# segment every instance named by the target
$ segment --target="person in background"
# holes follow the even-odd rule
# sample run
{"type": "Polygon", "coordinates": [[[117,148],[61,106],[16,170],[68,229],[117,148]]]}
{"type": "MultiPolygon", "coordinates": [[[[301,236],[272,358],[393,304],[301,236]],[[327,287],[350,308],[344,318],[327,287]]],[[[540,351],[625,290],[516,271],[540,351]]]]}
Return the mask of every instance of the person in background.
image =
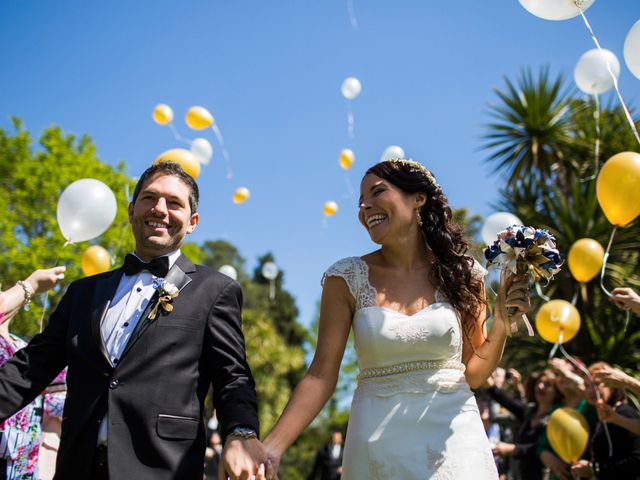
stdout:
{"type": "Polygon", "coordinates": [[[10,320],[23,306],[28,307],[33,295],[46,292],[55,286],[57,281],[64,278],[64,272],[66,267],[61,266],[48,269],[35,271],[24,280],[17,281],[15,285],[3,292],[0,291],[0,323],[10,320]]]}
{"type": "Polygon", "coordinates": [[[218,471],[223,447],[220,435],[217,431],[213,431],[210,436],[209,445],[205,451],[205,458],[204,475],[206,480],[219,480],[218,471]]]}
{"type": "Polygon", "coordinates": [[[54,477],[56,461],[59,446],[62,427],[62,421],[64,405],[66,400],[66,381],[67,369],[65,368],[45,391],[44,398],[44,411],[39,459],[38,476],[38,480],[50,480],[54,477]]]}
{"type": "MultiPolygon", "coordinates": [[[[592,435],[589,448],[590,454],[590,460],[581,459],[572,466],[571,471],[574,477],[583,478],[596,478],[600,480],[640,480],[640,436],[621,426],[614,420],[615,416],[625,419],[636,419],[640,418],[637,412],[626,401],[626,395],[623,389],[615,387],[611,388],[602,383],[598,385],[589,382],[586,392],[587,402],[597,406],[600,420],[592,435]],[[604,425],[608,426],[609,436],[606,432],[604,425]],[[608,441],[608,435],[611,441],[611,449],[608,441]],[[596,395],[597,388],[600,398],[596,395]]],[[[603,362],[598,362],[590,366],[589,370],[592,375],[599,369],[611,367],[603,362]]]]}
{"type": "Polygon", "coordinates": [[[318,451],[312,472],[307,478],[307,480],[316,480],[319,474],[321,480],[339,480],[341,477],[343,453],[343,434],[339,431],[333,431],[331,435],[331,441],[318,451]]]}
{"type": "MultiPolygon", "coordinates": [[[[478,407],[485,431],[489,440],[491,448],[494,449],[503,440],[502,430],[501,425],[493,421],[491,414],[491,400],[485,397],[476,397],[478,407]]],[[[499,480],[507,480],[508,466],[508,458],[494,454],[494,459],[499,476],[499,480]]]]}
{"type": "MultiPolygon", "coordinates": [[[[556,386],[562,397],[561,402],[555,406],[553,410],[562,407],[566,407],[574,409],[584,417],[589,427],[589,432],[593,431],[598,421],[596,409],[585,400],[585,380],[581,369],[567,360],[554,357],[549,363],[556,373],[556,386]]],[[[543,464],[551,470],[551,480],[567,480],[571,478],[570,465],[564,462],[554,451],[550,443],[545,429],[539,443],[537,451],[543,464]]],[[[573,361],[586,370],[586,365],[579,359],[573,356],[573,361]]]]}
{"type": "Polygon", "coordinates": [[[525,387],[527,402],[523,402],[508,396],[494,384],[494,380],[490,376],[486,384],[489,395],[515,415],[520,420],[521,425],[514,443],[499,442],[493,449],[494,453],[503,456],[512,456],[518,460],[518,472],[522,480],[541,480],[543,476],[543,466],[537,454],[537,448],[539,440],[544,430],[553,406],[559,402],[560,396],[555,384],[556,375],[551,369],[532,373],[527,380],[525,387]]]}
{"type": "Polygon", "coordinates": [[[611,293],[610,300],[616,303],[617,306],[622,309],[627,311],[631,311],[640,316],[640,295],[630,288],[628,286],[623,288],[615,288],[611,293]]]}
{"type": "MultiPolygon", "coordinates": [[[[38,458],[40,444],[43,407],[43,397],[40,395],[11,417],[0,423],[0,479],[15,480],[37,480],[38,458]]],[[[10,319],[0,325],[0,366],[5,364],[19,350],[28,345],[25,341],[9,332],[10,319]]]]}
{"type": "MultiPolygon", "coordinates": [[[[33,401],[11,417],[0,423],[0,479],[37,479],[38,456],[40,440],[43,404],[43,396],[38,396],[33,401]]],[[[48,269],[36,270],[24,280],[20,280],[13,286],[0,294],[0,365],[2,365],[14,355],[16,351],[27,345],[23,340],[9,332],[10,322],[23,306],[27,309],[33,295],[45,292],[54,287],[57,281],[64,278],[65,266],[48,269]]]]}

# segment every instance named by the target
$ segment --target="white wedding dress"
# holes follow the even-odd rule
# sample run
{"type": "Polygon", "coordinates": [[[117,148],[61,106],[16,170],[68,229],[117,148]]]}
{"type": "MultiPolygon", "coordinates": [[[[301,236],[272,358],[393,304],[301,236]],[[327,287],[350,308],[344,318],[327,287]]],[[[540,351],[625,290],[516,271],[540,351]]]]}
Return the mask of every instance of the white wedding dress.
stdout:
{"type": "Polygon", "coordinates": [[[410,316],[376,305],[376,292],[369,282],[367,265],[359,256],[339,260],[327,270],[324,276],[338,276],[344,279],[356,301],[356,309],[352,322],[360,373],[352,404],[345,445],[342,480],[415,479],[496,480],[498,475],[474,396],[467,385],[462,362],[462,339],[459,320],[455,311],[445,299],[438,295],[435,303],[410,316]]]}

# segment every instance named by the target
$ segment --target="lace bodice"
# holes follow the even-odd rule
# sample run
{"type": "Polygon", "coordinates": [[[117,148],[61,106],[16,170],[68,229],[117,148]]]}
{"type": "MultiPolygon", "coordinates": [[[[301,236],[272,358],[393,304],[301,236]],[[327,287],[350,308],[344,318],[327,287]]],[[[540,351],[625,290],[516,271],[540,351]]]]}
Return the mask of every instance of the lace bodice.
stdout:
{"type": "MultiPolygon", "coordinates": [[[[369,270],[366,262],[359,257],[348,257],[335,263],[325,272],[323,279],[329,276],[335,276],[343,278],[355,300],[356,308],[352,322],[359,365],[361,370],[395,365],[409,362],[432,361],[460,361],[462,357],[462,340],[460,323],[456,311],[440,292],[436,292],[436,302],[412,315],[406,315],[392,309],[378,306],[376,302],[377,293],[369,280],[369,270]]],[[[477,264],[476,269],[485,270],[477,264]]]]}

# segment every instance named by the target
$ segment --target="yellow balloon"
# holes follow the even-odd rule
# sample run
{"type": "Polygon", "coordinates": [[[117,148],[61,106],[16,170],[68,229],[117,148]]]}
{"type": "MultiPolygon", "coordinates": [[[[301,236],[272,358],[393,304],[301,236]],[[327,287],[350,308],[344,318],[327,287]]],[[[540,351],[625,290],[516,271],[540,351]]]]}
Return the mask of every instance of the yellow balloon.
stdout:
{"type": "Polygon", "coordinates": [[[191,151],[179,148],[175,148],[164,152],[155,159],[153,163],[155,164],[161,162],[174,162],[179,164],[185,172],[195,179],[200,175],[200,163],[191,151]]]}
{"type": "Polygon", "coordinates": [[[214,119],[210,112],[203,107],[199,106],[192,106],[188,111],[185,117],[185,121],[187,125],[191,128],[195,130],[202,130],[209,127],[214,123],[214,119]]]}
{"type": "Polygon", "coordinates": [[[561,458],[567,463],[571,464],[579,460],[587,447],[589,436],[589,428],[587,423],[583,416],[576,410],[566,407],[556,409],[551,415],[547,427],[547,434],[552,447],[557,454],[561,458]]]}
{"type": "Polygon", "coordinates": [[[153,111],[153,118],[155,122],[161,125],[166,125],[170,123],[173,119],[174,114],[170,106],[165,104],[158,104],[153,111]]]}
{"type": "Polygon", "coordinates": [[[83,253],[81,262],[83,273],[87,276],[94,275],[108,271],[111,266],[111,259],[109,253],[101,246],[94,245],[87,248],[83,253]]]}
{"type": "Polygon", "coordinates": [[[337,203],[333,201],[329,201],[324,204],[323,208],[323,212],[325,216],[332,216],[337,213],[338,209],[339,209],[337,203]]]}
{"type": "Polygon", "coordinates": [[[575,336],[579,329],[581,324],[580,315],[577,309],[569,302],[564,300],[556,299],[545,303],[540,308],[535,319],[536,328],[541,337],[548,342],[555,343],[559,341],[562,333],[562,343],[569,341],[575,336]]]}
{"type": "Polygon", "coordinates": [[[595,240],[587,238],[583,238],[576,241],[571,247],[568,254],[568,263],[569,269],[574,278],[579,282],[584,283],[588,282],[594,278],[600,272],[604,258],[604,248],[595,240]]]}
{"type": "Polygon", "coordinates": [[[343,149],[340,153],[339,162],[341,167],[345,170],[350,169],[354,162],[355,158],[354,152],[350,149],[343,149]]]}
{"type": "Polygon", "coordinates": [[[622,152],[611,157],[602,167],[597,177],[596,190],[598,201],[609,222],[616,226],[625,226],[635,219],[640,213],[640,154],[633,152],[622,152]]]}
{"type": "Polygon", "coordinates": [[[250,192],[248,188],[244,187],[240,187],[235,191],[232,199],[235,204],[240,204],[245,202],[249,199],[250,195],[250,192]]]}

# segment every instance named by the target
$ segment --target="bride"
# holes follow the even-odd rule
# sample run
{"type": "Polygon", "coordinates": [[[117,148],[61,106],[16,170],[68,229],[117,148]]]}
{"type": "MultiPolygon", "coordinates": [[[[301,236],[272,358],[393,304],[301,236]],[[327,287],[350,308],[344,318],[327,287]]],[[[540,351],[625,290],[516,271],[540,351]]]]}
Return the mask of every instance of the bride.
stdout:
{"type": "MultiPolygon", "coordinates": [[[[480,387],[498,364],[505,344],[506,328],[499,308],[495,309],[495,320],[487,335],[484,329],[486,305],[483,284],[484,269],[466,254],[468,246],[460,227],[453,223],[447,200],[431,172],[416,161],[397,159],[379,163],[368,170],[361,183],[359,220],[380,249],[361,257],[344,258],[333,265],[324,273],[317,349],[310,368],[295,390],[279,421],[264,442],[275,472],[282,455],[318,413],[334,391],[349,331],[353,328],[360,372],[352,404],[344,452],[342,480],[383,479],[496,479],[497,472],[471,388],[480,387]]],[[[530,308],[526,277],[509,277],[497,300],[520,316],[530,308]]]]}

